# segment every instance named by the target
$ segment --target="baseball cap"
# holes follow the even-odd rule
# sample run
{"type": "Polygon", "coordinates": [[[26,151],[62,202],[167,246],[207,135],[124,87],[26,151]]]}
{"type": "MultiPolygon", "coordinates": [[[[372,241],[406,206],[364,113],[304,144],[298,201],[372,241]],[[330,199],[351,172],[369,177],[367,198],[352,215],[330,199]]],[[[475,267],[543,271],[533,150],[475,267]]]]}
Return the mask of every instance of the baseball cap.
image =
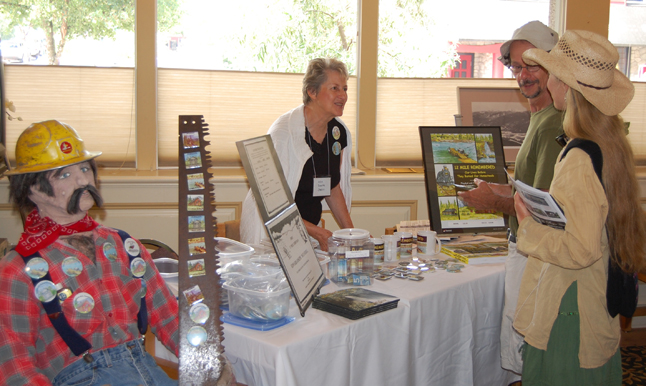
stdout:
{"type": "Polygon", "coordinates": [[[506,66],[511,65],[510,54],[510,46],[513,41],[522,40],[527,41],[538,48],[548,52],[551,51],[558,41],[559,37],[558,33],[539,21],[532,21],[515,30],[511,39],[505,42],[500,48],[501,56],[497,58],[506,66]]]}

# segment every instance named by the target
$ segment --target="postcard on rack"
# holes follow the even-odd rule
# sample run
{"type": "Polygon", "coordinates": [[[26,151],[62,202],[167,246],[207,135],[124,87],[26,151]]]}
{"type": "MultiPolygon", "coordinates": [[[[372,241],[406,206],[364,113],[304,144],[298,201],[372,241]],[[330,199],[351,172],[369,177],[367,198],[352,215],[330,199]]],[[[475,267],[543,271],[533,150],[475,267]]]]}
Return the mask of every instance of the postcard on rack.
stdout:
{"type": "Polygon", "coordinates": [[[264,222],[266,222],[281,212],[294,202],[291,192],[284,176],[283,170],[275,150],[272,139],[269,135],[265,135],[258,137],[236,142],[242,163],[246,172],[249,183],[264,222]]]}
{"type": "Polygon", "coordinates": [[[283,212],[269,221],[265,225],[293,294],[302,316],[325,281],[325,276],[319,262],[302,219],[294,203],[283,212]]]}
{"type": "Polygon", "coordinates": [[[564,229],[567,221],[566,217],[558,204],[548,192],[537,189],[526,184],[521,181],[514,180],[508,173],[508,179],[515,189],[519,194],[533,218],[540,223],[558,229],[564,229]]]}

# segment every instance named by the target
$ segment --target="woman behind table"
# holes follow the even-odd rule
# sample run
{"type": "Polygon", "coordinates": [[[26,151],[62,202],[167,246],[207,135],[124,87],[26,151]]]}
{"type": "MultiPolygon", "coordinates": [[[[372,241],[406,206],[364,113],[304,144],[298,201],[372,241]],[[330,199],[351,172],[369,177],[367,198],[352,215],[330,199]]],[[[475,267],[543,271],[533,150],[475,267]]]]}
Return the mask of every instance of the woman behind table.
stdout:
{"type": "MultiPolygon", "coordinates": [[[[321,221],[322,201],[324,199],[342,228],[352,228],[353,224],[349,214],[351,198],[350,176],[351,172],[351,141],[350,132],[340,118],[347,100],[347,84],[348,74],[345,64],[335,59],[319,59],[310,60],[303,82],[303,104],[281,116],[273,123],[268,132],[271,136],[288,184],[294,196],[295,201],[310,236],[318,241],[322,250],[327,251],[327,240],[333,233],[317,225],[321,221]],[[323,187],[320,191],[314,192],[315,181],[317,186],[323,187]]],[[[267,236],[253,195],[250,190],[243,204],[241,222],[241,242],[255,244],[267,236]]]]}
{"type": "Polygon", "coordinates": [[[611,251],[616,262],[627,272],[633,272],[643,265],[645,231],[644,218],[639,202],[639,188],[635,177],[632,151],[625,134],[624,123],[618,115],[630,102],[634,93],[634,86],[616,67],[619,57],[616,49],[607,39],[588,31],[566,31],[550,54],[534,49],[524,52],[525,63],[541,65],[551,74],[547,85],[557,109],[565,110],[564,131],[569,138],[581,138],[598,143],[603,155],[603,186],[599,181],[588,154],[579,148],[573,148],[563,157],[559,155],[550,192],[562,208],[567,220],[566,229],[558,230],[540,224],[532,218],[519,197],[514,198],[519,221],[518,248],[529,255],[527,267],[523,276],[514,326],[525,338],[522,386],[541,385],[622,385],[619,317],[609,316],[606,303],[607,271],[611,251]]]}

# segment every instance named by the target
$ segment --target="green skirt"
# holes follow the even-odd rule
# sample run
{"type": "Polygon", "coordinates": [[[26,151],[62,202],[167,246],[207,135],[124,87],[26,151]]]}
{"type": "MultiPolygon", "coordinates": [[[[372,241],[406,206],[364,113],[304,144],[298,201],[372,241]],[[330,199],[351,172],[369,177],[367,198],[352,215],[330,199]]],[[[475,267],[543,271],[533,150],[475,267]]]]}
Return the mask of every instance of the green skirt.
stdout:
{"type": "Polygon", "coordinates": [[[538,349],[526,343],[523,348],[523,363],[522,382],[523,386],[571,386],[575,385],[588,386],[621,386],[622,380],[621,353],[619,349],[603,366],[592,369],[581,369],[578,357],[580,341],[580,322],[577,298],[577,285],[575,281],[568,289],[562,298],[558,316],[552,328],[546,351],[538,349]]]}

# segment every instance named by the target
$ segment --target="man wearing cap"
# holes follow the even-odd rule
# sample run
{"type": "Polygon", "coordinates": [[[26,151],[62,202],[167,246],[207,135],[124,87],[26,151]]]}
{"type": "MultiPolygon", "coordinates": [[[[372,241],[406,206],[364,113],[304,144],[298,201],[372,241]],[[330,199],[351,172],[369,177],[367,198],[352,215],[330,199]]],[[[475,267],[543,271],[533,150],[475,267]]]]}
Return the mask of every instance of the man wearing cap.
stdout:
{"type": "Polygon", "coordinates": [[[124,232],[101,226],[86,213],[95,204],[101,207],[102,199],[98,191],[95,158],[102,153],[85,151],[84,143],[73,128],[61,122],[51,120],[32,124],[22,133],[16,144],[17,167],[5,174],[10,176],[11,199],[26,217],[24,230],[15,249],[0,260],[0,385],[75,385],[79,384],[148,385],[176,385],[144,350],[141,338],[149,324],[156,336],[171,352],[178,353],[178,305],[142,244],[124,232]]]}
{"type": "MultiPolygon", "coordinates": [[[[534,48],[550,51],[558,41],[558,33],[538,21],[531,21],[515,31],[511,39],[501,46],[501,55],[498,59],[511,70],[516,79],[522,93],[528,100],[531,112],[530,122],[526,136],[517,155],[514,171],[515,178],[538,189],[548,190],[552,180],[554,166],[561,147],[554,139],[563,134],[562,123],[562,113],[555,109],[551,96],[547,89],[548,73],[542,67],[527,65],[523,60],[522,55],[526,50],[534,48]]],[[[466,204],[477,209],[494,209],[509,215],[509,251],[505,266],[506,270],[505,283],[505,302],[501,330],[501,353],[502,367],[514,373],[510,375],[510,381],[517,381],[522,370],[522,358],[519,350],[523,342],[522,336],[515,331],[512,326],[522,275],[528,258],[516,249],[516,232],[518,228],[518,222],[515,215],[512,186],[489,183],[476,179],[476,188],[470,191],[457,193],[466,204]]]]}

